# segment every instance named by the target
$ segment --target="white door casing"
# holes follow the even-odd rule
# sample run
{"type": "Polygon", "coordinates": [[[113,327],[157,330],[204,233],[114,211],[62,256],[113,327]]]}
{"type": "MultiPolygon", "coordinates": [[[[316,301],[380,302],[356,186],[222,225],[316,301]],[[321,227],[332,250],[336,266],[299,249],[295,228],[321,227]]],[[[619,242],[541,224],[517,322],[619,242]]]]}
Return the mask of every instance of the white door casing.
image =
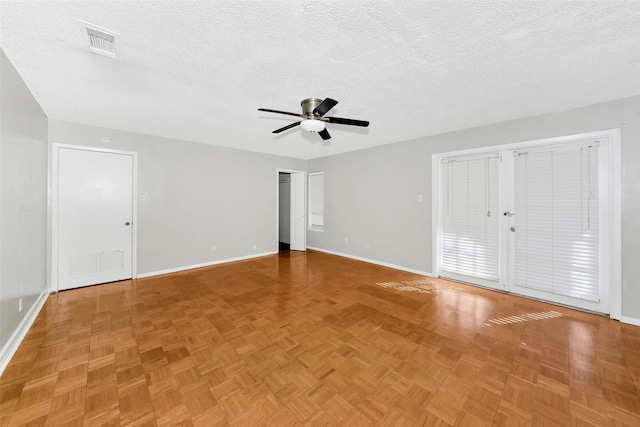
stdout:
{"type": "Polygon", "coordinates": [[[52,221],[52,283],[54,291],[133,278],[135,269],[135,241],[136,153],[54,144],[53,150],[52,221]]]}

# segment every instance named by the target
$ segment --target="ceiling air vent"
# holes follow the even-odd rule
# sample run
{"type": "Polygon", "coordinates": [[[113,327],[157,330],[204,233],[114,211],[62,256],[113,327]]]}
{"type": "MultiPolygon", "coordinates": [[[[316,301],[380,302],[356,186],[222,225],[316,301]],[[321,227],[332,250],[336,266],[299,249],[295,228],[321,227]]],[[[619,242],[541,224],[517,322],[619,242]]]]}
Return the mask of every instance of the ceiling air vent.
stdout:
{"type": "Polygon", "coordinates": [[[91,52],[112,58],[116,58],[119,50],[118,47],[119,34],[81,20],[79,20],[81,28],[85,48],[91,52]]]}

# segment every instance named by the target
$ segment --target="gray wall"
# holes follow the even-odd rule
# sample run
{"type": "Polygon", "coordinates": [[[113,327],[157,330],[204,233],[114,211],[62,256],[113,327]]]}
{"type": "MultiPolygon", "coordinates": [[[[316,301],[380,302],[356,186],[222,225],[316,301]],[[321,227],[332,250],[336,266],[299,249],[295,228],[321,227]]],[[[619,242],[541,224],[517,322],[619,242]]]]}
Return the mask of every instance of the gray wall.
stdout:
{"type": "Polygon", "coordinates": [[[278,250],[276,227],[278,168],[306,170],[306,161],[233,149],[58,121],[49,120],[49,140],[53,143],[70,144],[138,152],[138,226],[137,273],[143,274],[278,250]],[[218,248],[216,252],[211,251],[212,244],[218,248]],[[109,142],[103,142],[104,137],[109,138],[109,142]],[[144,194],[146,201],[139,200],[144,194]]]}
{"type": "Polygon", "coordinates": [[[1,49],[0,50],[0,244],[0,348],[4,348],[9,339],[42,292],[48,288],[47,273],[47,117],[1,49]],[[18,312],[18,303],[22,297],[22,311],[18,312]]]}
{"type": "Polygon", "coordinates": [[[640,264],[636,261],[640,248],[640,119],[640,97],[636,96],[568,111],[517,120],[398,143],[309,161],[309,172],[325,171],[325,232],[308,232],[308,245],[432,273],[431,226],[431,154],[438,153],[618,128],[622,130],[622,284],[623,300],[622,315],[640,319],[640,264]],[[423,201],[418,203],[418,195],[423,195],[423,201]]]}

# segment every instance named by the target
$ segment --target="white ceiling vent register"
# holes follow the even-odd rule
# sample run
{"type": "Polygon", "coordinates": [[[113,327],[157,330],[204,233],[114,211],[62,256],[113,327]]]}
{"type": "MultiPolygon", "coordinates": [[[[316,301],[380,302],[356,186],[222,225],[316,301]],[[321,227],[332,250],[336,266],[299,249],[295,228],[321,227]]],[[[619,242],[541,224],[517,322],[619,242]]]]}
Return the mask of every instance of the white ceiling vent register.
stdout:
{"type": "Polygon", "coordinates": [[[116,59],[119,51],[118,43],[120,34],[100,27],[81,20],[79,20],[81,28],[84,46],[88,51],[116,59]]]}

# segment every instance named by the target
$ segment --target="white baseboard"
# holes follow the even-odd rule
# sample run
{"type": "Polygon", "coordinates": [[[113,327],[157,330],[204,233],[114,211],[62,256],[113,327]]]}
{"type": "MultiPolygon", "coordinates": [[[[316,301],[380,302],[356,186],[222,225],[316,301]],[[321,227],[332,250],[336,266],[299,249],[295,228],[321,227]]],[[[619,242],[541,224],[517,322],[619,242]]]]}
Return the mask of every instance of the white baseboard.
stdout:
{"type": "Polygon", "coordinates": [[[637,326],[640,326],[640,319],[630,317],[626,316],[621,316],[619,320],[620,320],[620,322],[637,326]]]}
{"type": "Polygon", "coordinates": [[[313,247],[308,247],[308,249],[344,257],[378,265],[412,273],[424,276],[431,277],[437,277],[433,274],[425,271],[409,268],[402,266],[384,262],[365,258],[357,256],[339,252],[332,251],[324,249],[313,247]]]}
{"type": "Polygon", "coordinates": [[[3,373],[33,324],[46,301],[50,293],[50,289],[48,287],[43,290],[10,337],[6,344],[0,350],[0,376],[3,373]]]}
{"type": "Polygon", "coordinates": [[[245,256],[240,257],[230,258],[204,263],[191,265],[168,269],[149,272],[145,273],[137,274],[136,278],[143,278],[172,273],[205,267],[232,262],[251,259],[265,256],[270,255],[276,254],[279,252],[274,251],[272,252],[267,252],[245,256]]]}

